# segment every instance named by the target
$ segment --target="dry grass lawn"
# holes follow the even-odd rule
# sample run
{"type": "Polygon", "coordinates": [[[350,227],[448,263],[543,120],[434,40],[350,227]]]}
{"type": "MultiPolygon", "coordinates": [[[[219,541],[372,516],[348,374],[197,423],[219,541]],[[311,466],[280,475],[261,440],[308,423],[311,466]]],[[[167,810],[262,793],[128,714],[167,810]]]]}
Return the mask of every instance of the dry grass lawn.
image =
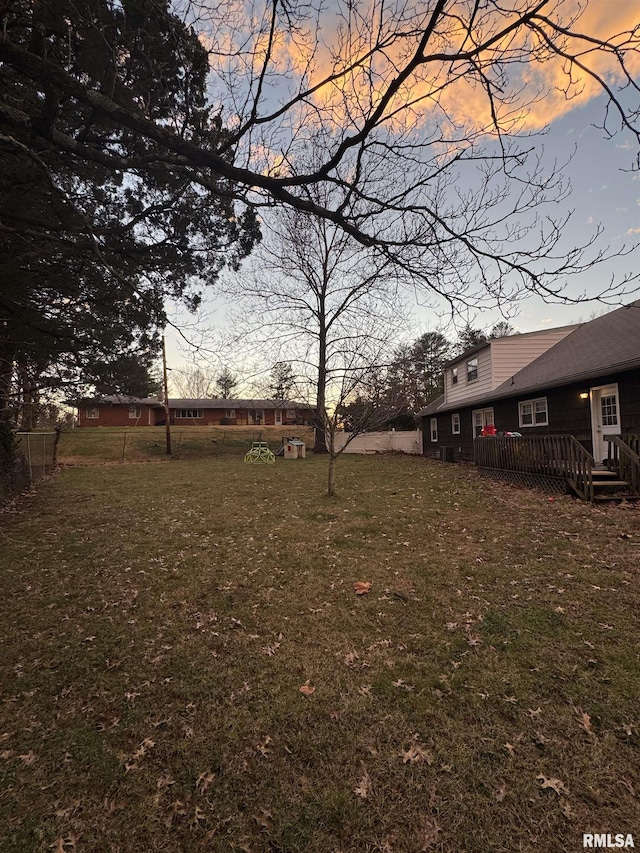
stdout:
{"type": "Polygon", "coordinates": [[[340,459],[337,500],[324,497],[326,460],[316,458],[261,467],[224,457],[162,464],[65,468],[1,519],[0,849],[5,853],[198,853],[370,853],[582,851],[582,832],[632,833],[640,847],[640,509],[601,507],[481,480],[473,469],[399,457],[340,459]],[[356,582],[371,582],[370,592],[356,596],[356,582]]]}

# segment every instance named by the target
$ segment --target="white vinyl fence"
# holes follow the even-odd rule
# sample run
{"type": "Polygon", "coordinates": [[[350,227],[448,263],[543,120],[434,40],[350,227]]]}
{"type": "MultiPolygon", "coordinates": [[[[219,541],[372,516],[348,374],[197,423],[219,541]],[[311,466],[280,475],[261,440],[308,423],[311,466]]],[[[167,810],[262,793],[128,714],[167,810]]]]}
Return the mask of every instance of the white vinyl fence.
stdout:
{"type": "MultiPolygon", "coordinates": [[[[362,454],[388,453],[393,452],[417,455],[422,454],[422,431],[418,429],[414,431],[399,431],[373,432],[360,434],[350,441],[344,452],[362,454]]],[[[338,433],[335,438],[337,450],[341,448],[346,444],[350,437],[350,433],[338,433]]]]}

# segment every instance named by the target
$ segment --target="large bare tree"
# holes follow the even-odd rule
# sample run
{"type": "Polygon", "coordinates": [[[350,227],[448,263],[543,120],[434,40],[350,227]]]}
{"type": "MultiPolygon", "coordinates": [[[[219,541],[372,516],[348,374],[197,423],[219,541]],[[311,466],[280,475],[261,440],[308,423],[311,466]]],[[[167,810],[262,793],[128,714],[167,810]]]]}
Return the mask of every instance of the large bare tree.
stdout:
{"type": "MultiPolygon", "coordinates": [[[[576,104],[601,93],[606,101],[602,120],[605,133],[627,130],[636,145],[639,140],[639,13],[636,4],[610,4],[604,20],[597,0],[339,0],[331,5],[318,0],[297,4],[282,0],[205,2],[148,0],[132,5],[92,0],[29,3],[24,0],[4,0],[0,33],[0,61],[13,82],[0,97],[1,133],[44,166],[61,155],[71,164],[96,164],[137,185],[159,169],[223,196],[241,207],[279,204],[322,218],[400,269],[418,286],[447,299],[453,307],[502,303],[530,293],[569,299],[563,288],[568,274],[579,273],[606,256],[607,248],[591,245],[596,230],[580,247],[565,241],[566,216],[556,204],[567,196],[561,165],[547,161],[530,132],[539,130],[574,98],[576,104]],[[125,80],[114,86],[123,57],[115,19],[135,15],[139,32],[146,28],[151,8],[173,8],[198,34],[209,52],[211,105],[197,133],[150,110],[145,96],[127,96],[125,80]],[[306,157],[309,140],[320,137],[324,141],[320,161],[306,157]],[[95,44],[100,61],[86,62],[86,44],[95,44]],[[121,143],[132,135],[150,144],[136,148],[121,143]],[[71,107],[77,120],[64,123],[71,107]],[[18,96],[35,89],[39,97],[18,96]]],[[[620,298],[624,282],[606,283],[601,296],[620,298]]]]}
{"type": "MultiPolygon", "coordinates": [[[[241,274],[229,286],[230,293],[238,302],[239,310],[233,323],[243,344],[253,342],[262,353],[267,349],[280,359],[292,365],[291,376],[299,389],[306,382],[309,397],[314,401],[316,434],[315,452],[329,453],[329,493],[335,493],[335,462],[341,450],[337,449],[336,432],[341,426],[341,413],[349,401],[369,388],[372,376],[380,372],[391,340],[396,340],[405,323],[400,287],[403,283],[393,263],[360,244],[330,221],[306,212],[282,208],[266,216],[262,224],[263,240],[252,261],[252,275],[241,274]]],[[[351,438],[363,430],[373,428],[373,409],[353,427],[351,438]]],[[[380,420],[381,410],[374,414],[380,420]]]]}

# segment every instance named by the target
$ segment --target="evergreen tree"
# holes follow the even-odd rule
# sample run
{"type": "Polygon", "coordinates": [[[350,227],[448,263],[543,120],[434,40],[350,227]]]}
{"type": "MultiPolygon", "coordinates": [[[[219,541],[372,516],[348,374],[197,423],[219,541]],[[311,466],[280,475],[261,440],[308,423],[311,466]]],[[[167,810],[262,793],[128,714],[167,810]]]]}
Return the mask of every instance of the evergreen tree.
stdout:
{"type": "Polygon", "coordinates": [[[129,367],[149,368],[159,348],[158,330],[165,324],[164,301],[168,297],[195,308],[205,283],[215,280],[224,262],[236,266],[260,234],[252,210],[238,211],[223,179],[211,179],[208,190],[178,163],[156,162],[157,142],[115,124],[96,107],[80,104],[56,86],[56,69],[108,95],[125,110],[142,110],[147,118],[172,129],[206,149],[215,146],[226,135],[219,118],[206,107],[207,54],[194,32],[170,11],[169,3],[146,0],[116,5],[102,0],[33,4],[17,0],[2,19],[14,47],[47,59],[49,73],[33,82],[6,63],[0,65],[0,86],[5,104],[19,104],[33,116],[32,125],[15,128],[7,111],[0,111],[0,313],[0,409],[10,410],[17,369],[28,363],[37,387],[96,390],[98,386],[133,394],[140,379],[129,367]],[[105,160],[115,151],[126,160],[147,160],[146,169],[118,170],[105,160]],[[60,151],[63,136],[78,154],[60,151]],[[92,157],[81,156],[90,147],[92,157]],[[116,376],[118,365],[126,369],[116,376]]]}
{"type": "Polygon", "coordinates": [[[270,395],[277,401],[285,401],[291,397],[295,384],[295,378],[291,364],[284,362],[277,362],[272,369],[270,378],[269,391],[270,395]]]}
{"type": "Polygon", "coordinates": [[[220,392],[220,396],[224,399],[230,398],[238,385],[238,378],[226,368],[217,376],[216,384],[220,392]]]}

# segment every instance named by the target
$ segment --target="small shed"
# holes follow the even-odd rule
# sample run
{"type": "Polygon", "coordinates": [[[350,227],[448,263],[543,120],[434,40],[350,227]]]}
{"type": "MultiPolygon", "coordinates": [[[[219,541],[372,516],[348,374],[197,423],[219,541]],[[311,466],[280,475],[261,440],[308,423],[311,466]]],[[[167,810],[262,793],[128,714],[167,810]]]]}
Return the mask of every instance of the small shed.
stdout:
{"type": "Polygon", "coordinates": [[[306,458],[306,447],[305,442],[297,438],[286,439],[284,446],[284,458],[289,459],[306,458]]]}

